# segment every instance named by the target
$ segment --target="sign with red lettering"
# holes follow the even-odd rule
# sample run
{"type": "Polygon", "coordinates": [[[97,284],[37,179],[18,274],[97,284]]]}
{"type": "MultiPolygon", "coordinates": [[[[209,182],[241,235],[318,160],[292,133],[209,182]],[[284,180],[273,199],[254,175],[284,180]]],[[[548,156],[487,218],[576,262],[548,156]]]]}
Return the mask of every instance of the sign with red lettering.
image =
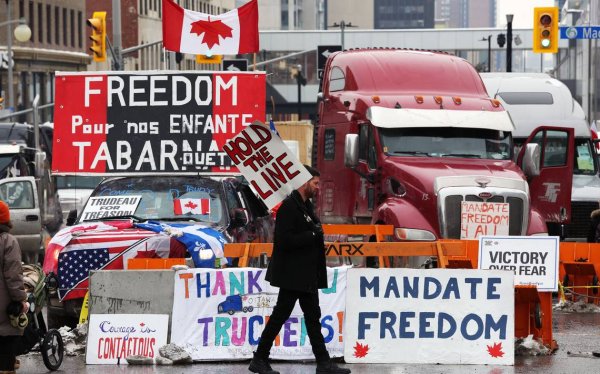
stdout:
{"type": "Polygon", "coordinates": [[[311,179],[311,175],[284,143],[280,137],[270,131],[269,127],[258,121],[255,121],[237,136],[226,143],[223,149],[235,165],[248,181],[253,189],[269,209],[273,208],[294,190],[298,188],[311,179]]]}
{"type": "Polygon", "coordinates": [[[463,201],[461,205],[461,239],[475,239],[482,235],[509,235],[509,203],[479,202],[463,201]]]}
{"type": "Polygon", "coordinates": [[[54,152],[52,172],[56,174],[90,174],[119,175],[168,173],[237,172],[222,148],[226,141],[237,135],[242,129],[256,120],[265,120],[266,77],[264,72],[124,72],[107,72],[57,73],[54,113],[54,152]]]}
{"type": "Polygon", "coordinates": [[[91,314],[89,322],[88,336],[86,354],[86,364],[127,364],[126,357],[134,355],[147,357],[153,359],[159,355],[159,348],[167,343],[168,321],[170,316],[161,314],[91,314]]]}

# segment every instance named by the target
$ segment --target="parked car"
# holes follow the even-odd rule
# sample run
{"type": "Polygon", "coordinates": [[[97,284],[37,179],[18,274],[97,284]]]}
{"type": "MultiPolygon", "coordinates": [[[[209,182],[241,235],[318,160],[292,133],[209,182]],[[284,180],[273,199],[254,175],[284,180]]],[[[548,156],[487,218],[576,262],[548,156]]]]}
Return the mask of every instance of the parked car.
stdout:
{"type": "MultiPolygon", "coordinates": [[[[59,245],[51,244],[47,251],[43,268],[50,280],[48,312],[48,324],[52,327],[66,324],[73,325],[80,312],[83,298],[87,291],[87,282],[89,271],[104,268],[105,263],[94,262],[94,252],[86,249],[111,248],[106,258],[111,262],[111,269],[124,267],[123,261],[115,266],[120,255],[159,234],[143,229],[154,222],[188,227],[201,225],[218,231],[226,242],[271,242],[274,222],[267,208],[254,194],[247,183],[240,177],[172,176],[154,176],[113,177],[105,179],[95,188],[82,212],[71,211],[68,225],[72,219],[74,225],[59,232],[56,236],[68,235],[70,231],[80,231],[59,245]],[[123,217],[100,214],[90,215],[92,201],[99,201],[101,197],[129,199],[140,199],[133,213],[123,217]],[[75,282],[64,266],[70,259],[68,254],[77,249],[83,250],[78,253],[88,261],[75,282]],[[183,214],[178,210],[179,202],[205,198],[210,209],[192,214],[183,214]],[[95,229],[103,224],[110,224],[120,227],[100,233],[95,229]]],[[[185,256],[186,252],[180,241],[172,238],[168,245],[168,257],[185,256]]]]}

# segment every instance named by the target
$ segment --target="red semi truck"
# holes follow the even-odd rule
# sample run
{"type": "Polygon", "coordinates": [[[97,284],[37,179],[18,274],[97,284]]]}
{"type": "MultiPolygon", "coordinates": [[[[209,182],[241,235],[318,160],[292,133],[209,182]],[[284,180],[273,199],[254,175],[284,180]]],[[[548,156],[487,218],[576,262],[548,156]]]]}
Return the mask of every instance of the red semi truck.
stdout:
{"type": "Polygon", "coordinates": [[[389,224],[395,227],[394,241],[432,241],[440,238],[473,239],[483,235],[547,235],[546,222],[564,222],[569,217],[573,158],[573,131],[567,128],[539,127],[534,130],[517,156],[513,154],[512,132],[514,125],[499,101],[490,98],[476,70],[464,59],[440,52],[385,49],[359,49],[333,53],[327,60],[320,93],[316,164],[321,173],[321,189],[317,207],[323,223],[372,223],[389,224]],[[562,162],[549,162],[558,159],[562,162]]]}

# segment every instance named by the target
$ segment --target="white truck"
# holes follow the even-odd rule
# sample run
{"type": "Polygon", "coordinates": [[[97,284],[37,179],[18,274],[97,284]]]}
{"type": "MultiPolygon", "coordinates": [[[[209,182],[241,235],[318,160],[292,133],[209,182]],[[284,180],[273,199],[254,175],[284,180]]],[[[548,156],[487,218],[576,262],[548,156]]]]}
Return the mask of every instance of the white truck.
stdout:
{"type": "MultiPolygon", "coordinates": [[[[574,100],[568,87],[558,80],[541,73],[480,73],[490,97],[500,100],[504,108],[508,111],[515,126],[513,137],[515,146],[519,148],[535,128],[541,125],[573,128],[575,135],[575,146],[571,151],[574,155],[573,179],[571,197],[571,223],[564,224],[548,223],[549,235],[560,235],[561,240],[576,241],[583,241],[587,240],[590,223],[590,212],[599,208],[600,196],[600,182],[598,161],[589,125],[582,109],[578,102],[574,100]]],[[[547,152],[542,155],[544,166],[563,165],[567,161],[561,156],[547,152]]],[[[553,191],[551,185],[546,190],[546,199],[551,199],[558,191],[553,191]]]]}

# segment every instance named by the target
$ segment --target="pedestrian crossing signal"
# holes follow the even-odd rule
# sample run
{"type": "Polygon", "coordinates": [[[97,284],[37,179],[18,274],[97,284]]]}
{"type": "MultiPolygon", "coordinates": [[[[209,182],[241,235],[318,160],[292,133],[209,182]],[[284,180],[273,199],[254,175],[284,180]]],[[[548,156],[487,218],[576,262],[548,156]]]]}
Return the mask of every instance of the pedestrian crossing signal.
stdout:
{"type": "Polygon", "coordinates": [[[533,44],[533,51],[536,53],[557,53],[558,51],[559,30],[558,19],[558,7],[536,7],[534,10],[533,44]]]}
{"type": "Polygon", "coordinates": [[[214,55],[210,56],[206,55],[196,55],[196,63],[199,64],[218,64],[222,63],[223,55],[214,55]]]}

